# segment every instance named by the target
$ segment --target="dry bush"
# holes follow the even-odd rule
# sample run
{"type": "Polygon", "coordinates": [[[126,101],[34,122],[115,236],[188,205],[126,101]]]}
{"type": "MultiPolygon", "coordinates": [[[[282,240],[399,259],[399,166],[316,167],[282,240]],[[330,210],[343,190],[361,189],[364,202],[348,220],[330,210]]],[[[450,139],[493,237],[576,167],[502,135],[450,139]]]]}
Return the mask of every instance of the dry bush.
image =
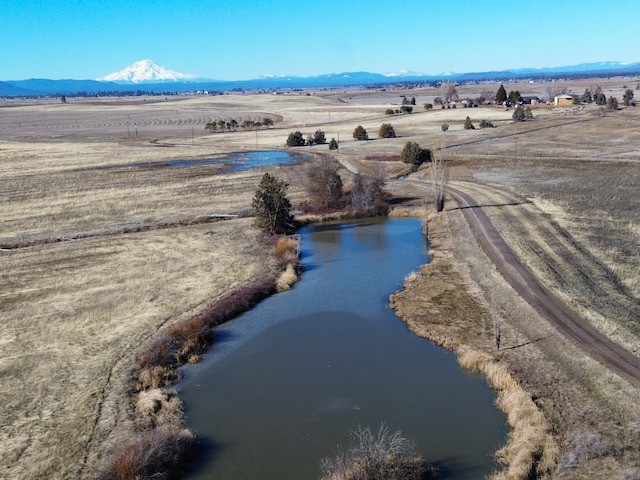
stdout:
{"type": "Polygon", "coordinates": [[[167,335],[163,335],[147,346],[144,352],[136,357],[135,362],[138,367],[143,368],[154,366],[166,365],[170,360],[172,356],[172,351],[173,347],[171,339],[167,335]]]}
{"type": "Polygon", "coordinates": [[[210,342],[211,325],[202,317],[193,317],[183,321],[179,322],[170,326],[168,330],[168,335],[174,339],[178,347],[174,354],[176,362],[180,365],[188,362],[193,363],[205,352],[210,342]]]}
{"type": "Polygon", "coordinates": [[[158,388],[138,392],[135,404],[137,416],[141,419],[144,428],[169,427],[178,427],[181,425],[182,403],[176,390],[162,390],[158,388]]]}
{"type": "Polygon", "coordinates": [[[136,391],[141,391],[149,389],[159,388],[169,386],[180,380],[181,376],[180,372],[173,367],[160,365],[143,367],[138,373],[137,380],[136,391]]]}
{"type": "Polygon", "coordinates": [[[334,458],[326,458],[321,461],[322,480],[424,480],[435,478],[436,474],[435,469],[425,461],[417,450],[414,443],[402,436],[400,430],[390,434],[388,427],[383,424],[375,435],[369,428],[364,429],[360,428],[353,433],[354,443],[352,447],[345,451],[339,451],[334,458]]]}
{"type": "Polygon", "coordinates": [[[121,443],[109,457],[103,463],[99,473],[99,480],[135,480],[157,479],[168,480],[178,478],[184,471],[192,457],[195,449],[195,436],[187,429],[162,427],[139,434],[121,443]]]}
{"type": "Polygon", "coordinates": [[[276,241],[275,248],[276,254],[281,265],[286,265],[298,262],[299,254],[299,242],[296,237],[286,236],[281,236],[276,241]]]}
{"type": "Polygon", "coordinates": [[[135,364],[138,370],[131,375],[138,380],[134,391],[158,388],[170,386],[182,377],[176,368],[186,363],[196,363],[209,346],[212,337],[211,332],[215,326],[251,308],[261,300],[276,291],[276,280],[272,277],[267,277],[252,284],[238,289],[228,294],[203,313],[171,325],[166,332],[148,346],[145,351],[136,357],[135,364]]]}
{"type": "Polygon", "coordinates": [[[298,280],[298,276],[294,265],[290,263],[287,266],[284,272],[280,276],[277,281],[276,286],[277,291],[281,292],[290,289],[293,284],[298,280]]]}

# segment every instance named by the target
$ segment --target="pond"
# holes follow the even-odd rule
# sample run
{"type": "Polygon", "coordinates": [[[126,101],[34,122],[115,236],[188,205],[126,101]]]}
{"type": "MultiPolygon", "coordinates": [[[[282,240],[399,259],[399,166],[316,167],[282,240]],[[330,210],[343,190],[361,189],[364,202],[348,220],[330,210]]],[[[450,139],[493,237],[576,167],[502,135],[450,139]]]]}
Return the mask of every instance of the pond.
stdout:
{"type": "Polygon", "coordinates": [[[373,220],[313,226],[302,230],[302,258],[305,270],[300,282],[290,291],[270,297],[252,310],[217,329],[213,352],[201,363],[188,369],[181,390],[188,425],[204,442],[203,454],[188,479],[319,479],[321,458],[334,455],[338,446],[349,446],[352,434],[359,426],[377,431],[383,422],[391,431],[401,430],[406,437],[416,442],[424,457],[439,468],[444,479],[479,479],[496,468],[491,455],[506,442],[506,419],[494,406],[495,395],[482,378],[461,370],[454,355],[411,333],[388,306],[388,295],[401,288],[404,276],[428,261],[426,244],[418,221],[409,219],[373,220]]]}
{"type": "Polygon", "coordinates": [[[237,152],[226,154],[224,156],[213,158],[189,159],[174,160],[162,162],[129,165],[128,168],[145,167],[154,167],[156,168],[165,167],[173,168],[182,167],[209,165],[227,165],[226,172],[236,172],[248,170],[258,167],[262,167],[282,165],[291,165],[303,162],[308,159],[308,156],[300,153],[292,153],[281,151],[254,151],[252,152],[237,152]]]}

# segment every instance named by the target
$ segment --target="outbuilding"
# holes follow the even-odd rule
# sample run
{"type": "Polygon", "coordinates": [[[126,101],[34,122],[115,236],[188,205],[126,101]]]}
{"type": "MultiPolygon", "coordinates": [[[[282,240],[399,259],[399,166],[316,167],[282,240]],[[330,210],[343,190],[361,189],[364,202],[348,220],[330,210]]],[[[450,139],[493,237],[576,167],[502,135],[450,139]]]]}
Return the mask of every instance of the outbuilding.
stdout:
{"type": "Polygon", "coordinates": [[[562,95],[558,95],[554,97],[554,105],[557,106],[569,106],[573,105],[574,101],[573,97],[569,95],[563,94],[562,95]]]}

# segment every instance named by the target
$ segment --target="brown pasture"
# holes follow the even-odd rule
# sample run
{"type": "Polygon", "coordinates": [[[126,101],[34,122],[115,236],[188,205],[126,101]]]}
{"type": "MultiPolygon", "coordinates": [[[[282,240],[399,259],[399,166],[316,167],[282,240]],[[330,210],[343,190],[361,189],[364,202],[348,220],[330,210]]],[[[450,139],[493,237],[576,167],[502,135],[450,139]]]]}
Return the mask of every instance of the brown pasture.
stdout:
{"type": "MultiPolygon", "coordinates": [[[[162,328],[201,311],[229,291],[280,269],[274,250],[261,242],[246,215],[263,170],[229,174],[214,166],[171,168],[153,166],[168,160],[206,158],[234,151],[283,149],[289,131],[300,130],[306,136],[318,129],[341,143],[336,155],[347,184],[353,171],[387,171],[396,211],[422,215],[432,192],[391,179],[406,171],[400,162],[367,160],[397,156],[408,139],[449,157],[451,183],[484,203],[492,221],[529,267],[586,319],[631,350],[638,349],[640,298],[640,212],[638,196],[640,153],[640,110],[632,107],[608,113],[591,106],[559,109],[535,106],[533,121],[514,125],[511,111],[495,106],[424,111],[421,106],[440,94],[436,88],[376,91],[355,89],[270,95],[245,94],[210,97],[153,97],[130,99],[78,99],[38,101],[0,100],[0,263],[0,376],[0,478],[90,478],[109,448],[131,435],[136,428],[128,395],[129,368],[140,347],[162,328]],[[218,120],[260,120],[267,117],[275,122],[271,128],[210,134],[204,124],[218,120]],[[401,104],[401,95],[417,97],[413,114],[388,117],[383,111],[401,104]],[[376,139],[381,123],[392,123],[398,139],[376,139]],[[352,131],[359,124],[367,129],[371,141],[354,141],[352,131]],[[481,119],[491,120],[496,129],[478,129],[481,119]],[[477,130],[462,129],[468,114],[477,130]],[[238,218],[220,220],[211,216],[237,214],[238,218]]],[[[639,393],[581,353],[516,298],[479,251],[454,204],[433,221],[432,235],[436,258],[443,257],[437,282],[448,286],[438,300],[439,310],[428,297],[430,267],[425,267],[394,302],[419,334],[437,338],[440,322],[449,348],[467,345],[500,361],[551,427],[548,432],[558,448],[548,468],[559,478],[586,478],[595,472],[627,478],[638,476],[639,393]],[[495,352],[492,341],[494,319],[501,321],[505,349],[495,352]]],[[[625,84],[635,89],[637,78],[565,82],[564,87],[578,94],[598,83],[620,100],[625,84]]],[[[303,165],[271,169],[291,183],[290,196],[294,204],[304,200],[303,165]]],[[[545,96],[545,83],[506,84],[524,94],[545,96]]],[[[462,98],[498,88],[495,83],[459,87],[462,98]]],[[[311,155],[330,153],[326,145],[300,148],[311,155]]],[[[428,170],[419,170],[414,176],[428,178],[428,170]]]]}

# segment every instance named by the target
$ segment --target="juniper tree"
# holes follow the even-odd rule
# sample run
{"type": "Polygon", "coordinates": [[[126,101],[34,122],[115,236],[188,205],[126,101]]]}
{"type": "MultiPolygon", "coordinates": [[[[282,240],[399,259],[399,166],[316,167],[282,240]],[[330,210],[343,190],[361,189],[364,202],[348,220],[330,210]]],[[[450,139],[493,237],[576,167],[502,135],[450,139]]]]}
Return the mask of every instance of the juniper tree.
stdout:
{"type": "Polygon", "coordinates": [[[502,83],[496,93],[495,99],[496,103],[500,104],[504,103],[507,99],[507,94],[505,89],[502,83]]]}
{"type": "Polygon", "coordinates": [[[365,129],[360,125],[354,129],[353,134],[353,138],[356,140],[368,140],[368,135],[365,129]]]}
{"type": "Polygon", "coordinates": [[[414,171],[423,163],[431,161],[431,152],[429,149],[425,149],[421,148],[419,144],[415,142],[408,141],[404,146],[400,157],[401,161],[410,165],[414,171]]]}
{"type": "Polygon", "coordinates": [[[378,133],[378,137],[381,138],[395,138],[396,136],[395,131],[392,125],[387,123],[383,123],[380,127],[378,133]]]}
{"type": "Polygon", "coordinates": [[[287,233],[293,229],[293,218],[290,212],[291,208],[291,204],[286,195],[288,185],[285,180],[280,180],[267,172],[263,176],[258,188],[255,193],[252,204],[255,211],[256,223],[264,231],[272,234],[277,233],[287,233]]]}

